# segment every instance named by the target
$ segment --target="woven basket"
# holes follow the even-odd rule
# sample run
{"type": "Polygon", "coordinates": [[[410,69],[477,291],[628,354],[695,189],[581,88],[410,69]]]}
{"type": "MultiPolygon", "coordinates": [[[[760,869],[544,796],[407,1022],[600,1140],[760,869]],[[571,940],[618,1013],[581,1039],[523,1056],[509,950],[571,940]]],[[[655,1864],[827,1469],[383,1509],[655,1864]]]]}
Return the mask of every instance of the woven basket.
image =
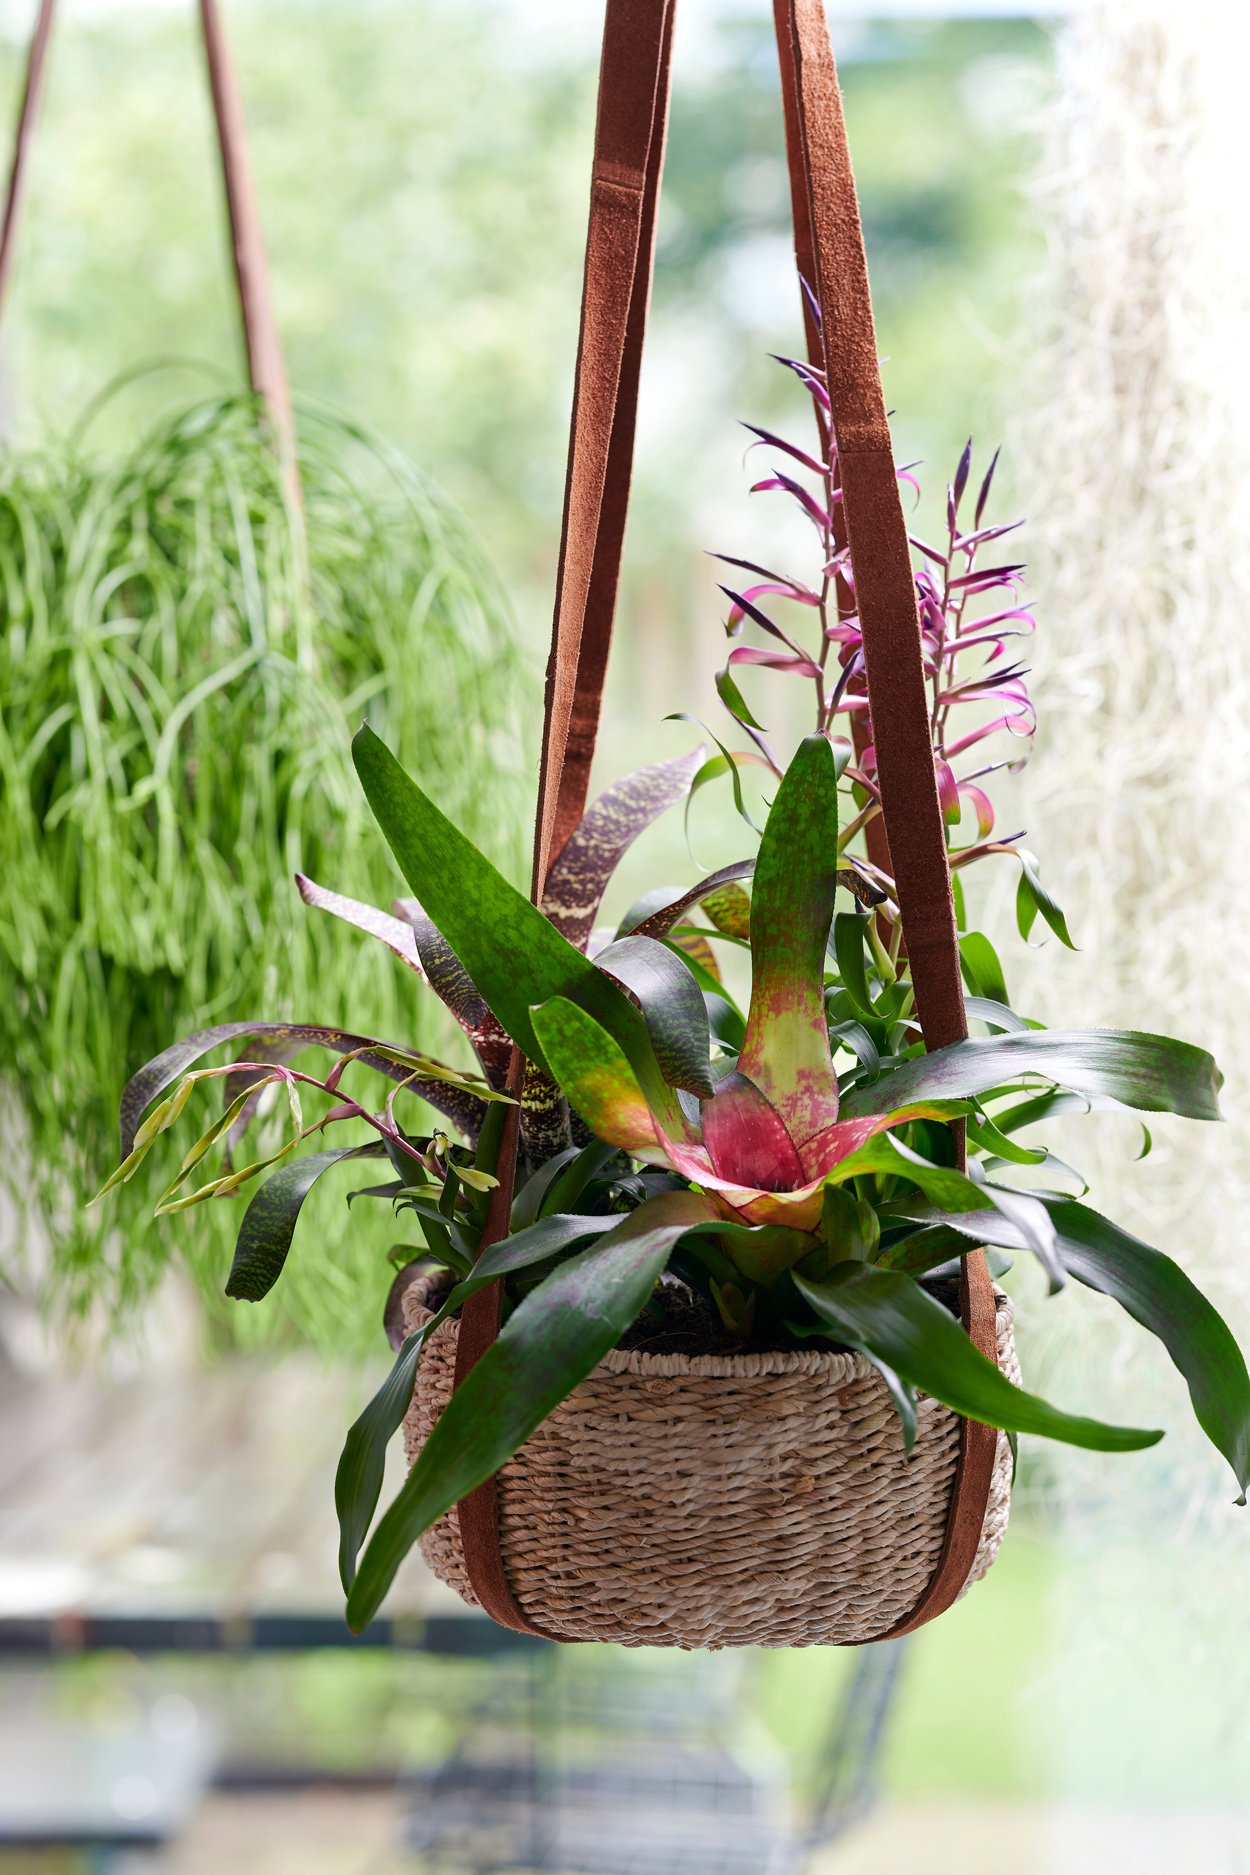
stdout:
{"type": "MultiPolygon", "coordinates": [[[[959,1443],[959,1420],[949,1409],[921,1395],[914,1455],[904,1457],[901,1429],[883,1380],[863,1356],[809,1351],[687,1357],[613,1350],[498,1473],[500,1546],[505,1570],[519,1606],[538,1626],[568,1639],[698,1647],[848,1644],[878,1638],[912,1610],[937,1566],[944,1540],[959,1443]]],[[[448,1320],[424,1349],[404,1434],[410,1464],[452,1394],[459,1323],[448,1320]]],[[[965,1589],[987,1572],[1008,1521],[1012,1454],[1000,1432],[987,1514],[965,1589]]],[[[474,1605],[454,1511],[427,1531],[420,1548],[433,1572],[474,1605]]],[[[1019,1385],[1010,1300],[996,1292],[999,1366],[1019,1385]]],[[[416,1282],[403,1299],[409,1332],[428,1321],[425,1284],[416,1282]]]]}

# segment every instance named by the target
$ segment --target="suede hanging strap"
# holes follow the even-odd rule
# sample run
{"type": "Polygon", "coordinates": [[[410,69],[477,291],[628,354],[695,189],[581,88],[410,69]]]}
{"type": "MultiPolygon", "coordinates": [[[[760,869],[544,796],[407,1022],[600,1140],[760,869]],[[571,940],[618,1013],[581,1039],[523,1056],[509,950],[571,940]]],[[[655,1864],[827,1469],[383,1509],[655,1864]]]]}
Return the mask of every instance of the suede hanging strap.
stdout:
{"type": "MultiPolygon", "coordinates": [[[[774,0],[783,89],[798,265],[821,306],[821,330],[808,318],[808,347],[826,372],[867,678],[878,781],[919,1021],[927,1050],[947,1046],[967,1036],[954,909],[934,764],[915,585],[881,382],[862,233],[838,82],[822,0],[774,0]]],[[[972,1567],[985,1517],[997,1447],[997,1431],[965,1418],[943,1549],[934,1575],[916,1606],[882,1638],[893,1638],[926,1623],[954,1603],[972,1567]]],[[[993,1289],[982,1249],[961,1258],[961,1315],[974,1345],[992,1361],[998,1357],[993,1289]]],[[[964,1162],[963,1123],[956,1130],[959,1161],[964,1162]]]]}
{"type": "Polygon", "coordinates": [[[547,676],[532,895],[539,903],[551,865],[584,811],[611,633],[631,473],[640,366],[653,266],[655,214],[664,154],[674,0],[608,0],[602,54],[581,322],[552,641],[547,676]]]}
{"type": "Polygon", "coordinates": [[[28,54],[27,71],[19,117],[0,237],[0,311],[6,298],[14,262],[17,234],[26,192],[29,160],[42,97],[47,55],[54,17],[55,0],[41,0],[28,54]]]}
{"type": "MultiPolygon", "coordinates": [[[[673,0],[608,0],[602,55],[581,324],[551,651],[549,659],[531,897],[539,904],[552,862],[584,812],[610,642],[631,475],[639,376],[652,274],[655,218],[666,133],[673,0]]],[[[499,1624],[516,1630],[558,1639],[529,1620],[515,1600],[501,1557],[496,1479],[492,1477],[459,1502],[456,1512],[466,1571],[477,1601],[499,1624]]],[[[496,1282],[472,1298],[462,1310],[454,1380],[460,1383],[499,1334],[502,1288],[496,1282]]],[[[518,1140],[513,1109],[479,1253],[508,1233],[518,1140]]],[[[514,1049],[508,1088],[519,1094],[523,1063],[514,1049]]]]}

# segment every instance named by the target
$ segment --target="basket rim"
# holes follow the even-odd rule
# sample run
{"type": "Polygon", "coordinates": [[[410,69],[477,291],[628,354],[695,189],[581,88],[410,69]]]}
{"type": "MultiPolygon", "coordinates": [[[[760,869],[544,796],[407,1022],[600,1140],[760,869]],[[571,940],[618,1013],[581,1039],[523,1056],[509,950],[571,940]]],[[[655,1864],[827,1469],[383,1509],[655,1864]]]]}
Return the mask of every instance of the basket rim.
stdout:
{"type": "MultiPolygon", "coordinates": [[[[597,1375],[627,1376],[645,1379],[750,1379],[778,1376],[804,1375],[835,1380],[839,1386],[870,1378],[878,1371],[864,1353],[801,1349],[694,1355],[671,1353],[649,1354],[643,1351],[614,1348],[601,1358],[587,1378],[597,1375]]],[[[417,1277],[404,1292],[405,1314],[419,1310],[427,1314],[422,1288],[428,1293],[426,1278],[417,1277]]],[[[1004,1291],[994,1286],[996,1314],[1006,1314],[1009,1329],[1014,1323],[1014,1305],[1004,1291]]],[[[459,1323],[454,1317],[442,1325],[458,1330],[459,1323]]]]}

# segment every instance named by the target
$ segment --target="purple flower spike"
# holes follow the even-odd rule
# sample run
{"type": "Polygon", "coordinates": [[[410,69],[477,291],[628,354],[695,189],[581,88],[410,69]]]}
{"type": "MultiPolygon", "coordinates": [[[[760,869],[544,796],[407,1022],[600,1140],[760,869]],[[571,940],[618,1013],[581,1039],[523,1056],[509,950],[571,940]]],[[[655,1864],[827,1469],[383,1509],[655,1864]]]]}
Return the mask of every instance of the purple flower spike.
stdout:
{"type": "MultiPolygon", "coordinates": [[[[1008,646],[1036,629],[1032,610],[1015,601],[1025,570],[1022,562],[978,566],[978,552],[1023,523],[982,523],[999,456],[996,451],[980,488],[971,529],[957,520],[972,475],[972,439],[968,439],[946,492],[946,536],[935,541],[908,535],[918,557],[914,577],[936,778],[944,820],[952,829],[970,812],[976,818],[977,840],[950,852],[950,864],[962,866],[987,854],[1010,850],[1010,841],[993,840],[994,806],[976,780],[1005,767],[1013,771],[1025,762],[1036,722],[1024,665],[1008,659],[1008,646]],[[949,765],[960,753],[1000,735],[1026,745],[1023,754],[988,761],[961,780],[949,765]]],[[[808,583],[726,554],[714,556],[757,577],[744,591],[721,587],[731,605],[727,633],[736,639],[751,622],[776,644],[736,644],[716,680],[724,702],[735,713],[730,667],[750,667],[805,679],[814,685],[817,734],[832,740],[838,717],[852,717],[861,748],[844,770],[844,779],[877,801],[873,736],[851,550],[833,525],[843,493],[836,481],[836,449],[829,443],[829,464],[773,432],[748,422],[752,445],[776,449],[821,481],[815,493],[779,469],[753,485],[752,492],[778,491],[790,494],[817,529],[823,549],[820,577],[808,583]],[[819,640],[811,651],[784,632],[759,606],[764,599],[790,599],[818,614],[819,640]]],[[[829,402],[824,371],[801,360],[777,355],[777,361],[796,374],[816,401],[821,448],[825,448],[829,402]]],[[[889,894],[893,886],[878,863],[847,854],[846,860],[869,867],[889,894]]],[[[911,462],[894,470],[898,479],[914,481],[911,462]]],[[[805,300],[814,318],[820,312],[805,281],[805,300]]],[[[873,821],[860,819],[871,842],[873,821]]],[[[861,816],[865,810],[863,792],[855,796],[861,816]]]]}

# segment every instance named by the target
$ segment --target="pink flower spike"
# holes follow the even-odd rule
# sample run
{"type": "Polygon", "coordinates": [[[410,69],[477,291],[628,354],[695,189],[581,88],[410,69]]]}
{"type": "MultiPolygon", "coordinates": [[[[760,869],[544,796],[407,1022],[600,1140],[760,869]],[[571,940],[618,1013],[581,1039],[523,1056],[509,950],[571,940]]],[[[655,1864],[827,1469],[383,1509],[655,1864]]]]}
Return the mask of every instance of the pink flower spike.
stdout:
{"type": "Polygon", "coordinates": [[[815,473],[824,476],[827,472],[826,467],[796,446],[770,432],[750,423],[743,423],[742,427],[747,428],[758,440],[748,447],[748,453],[756,447],[765,446],[778,448],[799,462],[806,468],[815,473]]]}
{"type": "Polygon", "coordinates": [[[763,583],[744,589],[743,597],[752,602],[762,595],[772,594],[784,597],[812,607],[818,607],[820,603],[819,596],[808,587],[794,582],[786,583],[763,583]]]}
{"type": "Polygon", "coordinates": [[[945,746],[944,752],[948,760],[953,758],[978,742],[1001,729],[1028,737],[1032,736],[1035,726],[1029,718],[1015,715],[995,718],[953,743],[945,746]]]}
{"type": "Polygon", "coordinates": [[[347,1101],[331,1109],[319,1124],[323,1128],[333,1123],[358,1116],[361,1110],[355,1101],[347,1101]]]}
{"type": "Polygon", "coordinates": [[[749,646],[739,646],[728,652],[728,665],[755,665],[786,672],[809,679],[818,679],[821,674],[818,666],[803,655],[749,646]]]}
{"type": "Polygon", "coordinates": [[[958,787],[959,794],[967,798],[974,806],[977,816],[979,836],[984,839],[992,833],[994,825],[994,813],[992,805],[987,796],[979,787],[966,783],[960,783],[958,787]]]}
{"type": "Polygon", "coordinates": [[[952,771],[946,761],[939,757],[935,759],[935,771],[943,820],[948,824],[954,824],[959,821],[961,812],[958,788],[952,771]]]}
{"type": "Polygon", "coordinates": [[[800,504],[822,534],[832,527],[832,518],[801,485],[788,476],[780,473],[753,485],[750,492],[766,492],[772,490],[782,490],[791,494],[800,504]]]}

